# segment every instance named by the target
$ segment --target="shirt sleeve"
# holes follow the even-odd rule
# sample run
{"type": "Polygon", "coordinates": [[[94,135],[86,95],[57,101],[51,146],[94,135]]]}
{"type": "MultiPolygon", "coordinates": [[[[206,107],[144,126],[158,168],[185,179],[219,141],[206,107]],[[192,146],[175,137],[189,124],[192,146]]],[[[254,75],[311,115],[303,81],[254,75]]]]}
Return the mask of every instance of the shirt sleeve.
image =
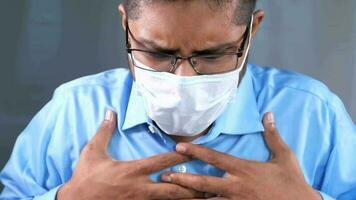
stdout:
{"type": "Polygon", "coordinates": [[[332,121],[330,122],[331,126],[331,130],[330,141],[331,145],[329,157],[325,169],[324,179],[321,186],[321,194],[325,200],[335,199],[340,200],[350,200],[356,198],[356,147],[356,129],[354,124],[340,99],[334,95],[329,103],[330,110],[332,110],[333,117],[331,117],[332,121]]]}
{"type": "MultiPolygon", "coordinates": [[[[66,151],[69,146],[68,142],[55,145],[60,142],[54,135],[57,123],[63,119],[63,110],[61,104],[63,104],[63,99],[54,97],[50,102],[46,104],[32,120],[22,133],[18,136],[10,158],[8,162],[0,174],[0,179],[5,188],[0,195],[0,199],[55,199],[56,194],[59,186],[69,178],[71,174],[66,172],[64,168],[67,162],[65,157],[58,156],[54,154],[56,148],[59,156],[61,151],[66,151]]],[[[57,130],[61,132],[64,130],[57,130]]]]}
{"type": "Polygon", "coordinates": [[[58,186],[54,188],[44,194],[43,194],[39,196],[35,196],[34,199],[35,200],[55,200],[56,198],[57,193],[60,187],[61,186],[58,186]]]}

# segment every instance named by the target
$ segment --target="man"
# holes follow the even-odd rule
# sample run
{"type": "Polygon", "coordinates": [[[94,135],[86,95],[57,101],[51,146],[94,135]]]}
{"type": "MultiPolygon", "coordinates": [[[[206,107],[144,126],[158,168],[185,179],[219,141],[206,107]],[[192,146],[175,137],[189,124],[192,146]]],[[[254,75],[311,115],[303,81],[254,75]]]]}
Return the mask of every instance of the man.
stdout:
{"type": "Polygon", "coordinates": [[[207,198],[224,200],[235,199],[356,199],[356,160],[355,156],[356,130],[341,101],[322,84],[302,75],[286,71],[246,64],[250,45],[264,17],[263,10],[254,11],[256,0],[154,0],[128,0],[118,7],[122,17],[122,26],[126,33],[126,42],[130,70],[118,69],[79,79],[63,85],[57,89],[52,99],[34,118],[17,140],[11,158],[0,175],[5,188],[1,195],[3,199],[191,199],[207,198]]]}

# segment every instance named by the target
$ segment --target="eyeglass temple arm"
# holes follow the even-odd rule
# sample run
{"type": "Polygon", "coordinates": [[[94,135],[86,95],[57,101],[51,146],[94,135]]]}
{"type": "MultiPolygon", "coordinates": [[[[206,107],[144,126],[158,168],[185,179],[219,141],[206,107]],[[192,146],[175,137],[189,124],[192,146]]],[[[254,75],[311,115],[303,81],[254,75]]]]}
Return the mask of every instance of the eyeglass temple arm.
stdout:
{"type": "Polygon", "coordinates": [[[126,20],[125,25],[126,27],[125,28],[126,42],[126,47],[127,49],[131,48],[131,46],[128,40],[129,30],[130,32],[128,24],[128,20],[126,20]]]}
{"type": "Polygon", "coordinates": [[[249,22],[244,34],[244,38],[239,49],[239,52],[237,52],[242,54],[245,48],[245,45],[248,39],[250,31],[250,25],[251,21],[249,22]]]}

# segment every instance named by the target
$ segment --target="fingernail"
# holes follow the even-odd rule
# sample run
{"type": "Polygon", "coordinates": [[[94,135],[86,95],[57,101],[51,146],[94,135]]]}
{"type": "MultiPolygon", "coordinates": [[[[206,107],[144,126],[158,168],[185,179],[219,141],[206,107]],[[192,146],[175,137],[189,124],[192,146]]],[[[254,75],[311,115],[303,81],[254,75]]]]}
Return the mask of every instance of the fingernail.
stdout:
{"type": "Polygon", "coordinates": [[[105,114],[105,118],[104,116],[105,121],[111,121],[113,118],[113,112],[112,111],[108,109],[105,114]]]}
{"type": "Polygon", "coordinates": [[[166,174],[162,175],[161,179],[165,182],[171,182],[172,180],[171,176],[169,174],[166,174]]]}
{"type": "Polygon", "coordinates": [[[176,151],[182,153],[184,153],[186,151],[186,147],[185,146],[181,144],[177,144],[176,147],[176,151]]]}
{"type": "Polygon", "coordinates": [[[267,119],[266,117],[268,123],[275,123],[275,121],[273,113],[269,112],[267,115],[267,119]]]}
{"type": "Polygon", "coordinates": [[[274,116],[272,112],[268,112],[270,113],[267,113],[266,120],[269,127],[274,128],[275,128],[275,121],[274,116]]]}

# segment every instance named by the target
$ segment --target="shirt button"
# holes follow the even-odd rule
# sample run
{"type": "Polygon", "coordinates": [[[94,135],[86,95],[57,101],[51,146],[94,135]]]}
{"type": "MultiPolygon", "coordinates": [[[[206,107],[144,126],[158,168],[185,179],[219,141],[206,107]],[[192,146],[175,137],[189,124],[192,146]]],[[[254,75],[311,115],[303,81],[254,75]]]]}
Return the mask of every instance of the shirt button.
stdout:
{"type": "Polygon", "coordinates": [[[151,133],[155,133],[155,130],[153,126],[151,125],[149,125],[148,128],[151,133]]]}
{"type": "Polygon", "coordinates": [[[187,171],[187,167],[185,165],[181,165],[178,167],[178,171],[182,173],[186,173],[187,171]]]}

